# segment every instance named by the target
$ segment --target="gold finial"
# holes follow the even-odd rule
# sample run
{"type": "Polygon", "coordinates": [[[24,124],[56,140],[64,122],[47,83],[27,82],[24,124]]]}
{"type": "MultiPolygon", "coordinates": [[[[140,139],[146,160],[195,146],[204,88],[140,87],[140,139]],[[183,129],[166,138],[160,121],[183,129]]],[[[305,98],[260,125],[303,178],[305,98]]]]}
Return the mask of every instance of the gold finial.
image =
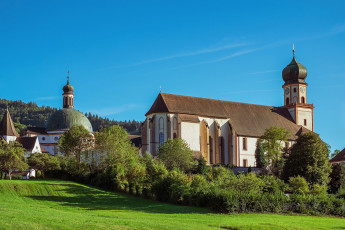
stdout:
{"type": "Polygon", "coordinates": [[[294,42],[293,45],[293,57],[295,57],[295,53],[294,42]]]}

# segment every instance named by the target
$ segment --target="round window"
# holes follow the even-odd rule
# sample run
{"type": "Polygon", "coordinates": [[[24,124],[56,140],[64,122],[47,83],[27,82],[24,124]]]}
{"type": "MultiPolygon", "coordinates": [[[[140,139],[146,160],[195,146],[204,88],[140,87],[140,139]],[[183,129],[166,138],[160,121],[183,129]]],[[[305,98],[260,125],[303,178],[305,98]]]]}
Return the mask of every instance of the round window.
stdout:
{"type": "Polygon", "coordinates": [[[44,142],[46,138],[44,137],[42,137],[42,139],[44,142]]]}
{"type": "Polygon", "coordinates": [[[55,141],[59,141],[57,140],[60,138],[56,137],[54,139],[55,141]]]}

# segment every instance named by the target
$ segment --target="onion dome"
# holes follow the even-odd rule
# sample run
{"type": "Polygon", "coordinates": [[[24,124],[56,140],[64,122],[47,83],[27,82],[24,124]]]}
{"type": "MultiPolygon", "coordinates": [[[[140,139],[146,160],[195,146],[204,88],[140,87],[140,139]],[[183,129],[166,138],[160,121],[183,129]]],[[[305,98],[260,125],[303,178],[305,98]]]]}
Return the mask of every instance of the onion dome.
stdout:
{"type": "Polygon", "coordinates": [[[69,84],[69,76],[67,82],[67,83],[63,88],[64,93],[73,93],[74,89],[74,87],[73,86],[69,84]]]}
{"type": "Polygon", "coordinates": [[[90,122],[86,116],[82,113],[74,109],[70,109],[64,108],[57,111],[51,115],[48,119],[46,127],[47,131],[68,130],[74,126],[75,125],[81,125],[85,127],[89,132],[93,132],[92,126],[90,122]]]}
{"type": "Polygon", "coordinates": [[[306,67],[299,63],[295,58],[295,56],[293,56],[293,58],[291,62],[283,69],[282,74],[283,79],[285,82],[285,84],[294,83],[305,83],[305,80],[307,76],[307,71],[306,67]]]}

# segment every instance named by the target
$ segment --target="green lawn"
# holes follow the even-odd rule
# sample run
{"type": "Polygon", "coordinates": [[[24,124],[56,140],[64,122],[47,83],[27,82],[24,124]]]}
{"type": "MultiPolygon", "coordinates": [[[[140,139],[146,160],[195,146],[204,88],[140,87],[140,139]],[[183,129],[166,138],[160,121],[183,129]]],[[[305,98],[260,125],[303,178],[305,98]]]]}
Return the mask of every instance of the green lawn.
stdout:
{"type": "Polygon", "coordinates": [[[72,182],[55,180],[37,181],[8,181],[0,180],[0,229],[198,229],[305,229],[345,229],[345,218],[325,217],[295,216],[264,214],[243,214],[233,215],[215,214],[206,209],[193,207],[179,206],[137,198],[119,193],[107,192],[87,186],[72,182]]]}

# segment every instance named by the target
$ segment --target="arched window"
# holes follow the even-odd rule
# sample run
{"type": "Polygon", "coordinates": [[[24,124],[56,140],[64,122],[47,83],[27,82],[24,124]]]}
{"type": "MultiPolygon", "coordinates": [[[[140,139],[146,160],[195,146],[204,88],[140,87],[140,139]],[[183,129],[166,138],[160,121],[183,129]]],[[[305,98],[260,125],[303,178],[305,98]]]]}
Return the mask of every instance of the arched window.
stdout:
{"type": "Polygon", "coordinates": [[[159,129],[160,131],[164,131],[164,121],[162,117],[159,119],[159,129]]]}
{"type": "Polygon", "coordinates": [[[67,97],[63,98],[65,99],[65,103],[63,104],[67,105],[68,104],[68,100],[67,102],[68,98],[67,97]]]}
{"type": "Polygon", "coordinates": [[[177,119],[175,116],[173,119],[173,130],[176,131],[177,129],[177,119]]]}
{"type": "Polygon", "coordinates": [[[289,98],[286,98],[286,105],[290,104],[289,98]]]}
{"type": "Polygon", "coordinates": [[[305,101],[305,98],[303,97],[302,96],[301,101],[304,105],[305,101]]]}

